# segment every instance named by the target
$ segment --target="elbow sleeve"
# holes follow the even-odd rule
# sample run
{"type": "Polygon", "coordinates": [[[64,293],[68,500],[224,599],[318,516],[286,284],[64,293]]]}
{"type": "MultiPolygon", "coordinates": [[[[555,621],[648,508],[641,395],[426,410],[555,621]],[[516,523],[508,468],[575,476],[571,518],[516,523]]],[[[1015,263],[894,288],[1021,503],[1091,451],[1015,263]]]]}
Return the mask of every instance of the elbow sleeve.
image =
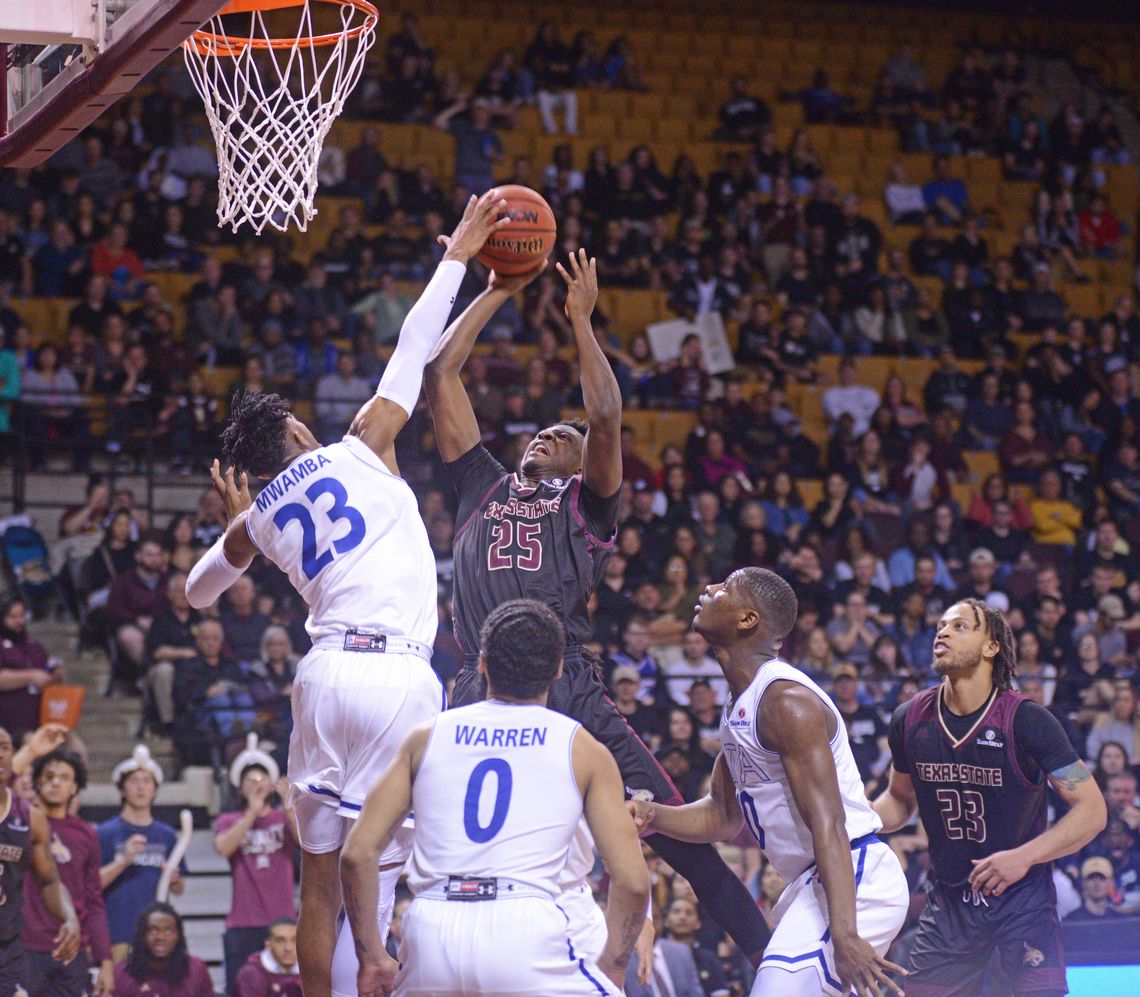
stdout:
{"type": "Polygon", "coordinates": [[[192,568],[187,579],[186,592],[189,603],[194,609],[202,609],[213,604],[244,572],[244,568],[234,567],[225,556],[223,534],[192,568]]]}

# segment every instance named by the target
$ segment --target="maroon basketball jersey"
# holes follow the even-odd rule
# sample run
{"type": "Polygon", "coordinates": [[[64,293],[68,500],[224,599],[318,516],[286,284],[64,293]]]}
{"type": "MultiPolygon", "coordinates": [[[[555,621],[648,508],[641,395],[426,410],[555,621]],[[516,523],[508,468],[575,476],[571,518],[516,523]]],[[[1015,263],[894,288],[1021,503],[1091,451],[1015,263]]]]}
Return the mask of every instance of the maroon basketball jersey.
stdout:
{"type": "Polygon", "coordinates": [[[591,534],[581,508],[582,475],[540,482],[532,488],[500,467],[501,477],[485,492],[467,521],[461,524],[454,538],[455,586],[453,601],[455,635],[466,652],[478,651],[481,626],[491,611],[507,600],[525,598],[542,601],[562,619],[568,643],[580,643],[589,639],[592,631],[587,603],[602,574],[606,560],[614,545],[614,537],[602,538],[591,534]]]}
{"type": "Polygon", "coordinates": [[[6,818],[0,822],[0,943],[7,942],[19,935],[21,928],[22,890],[24,877],[29,861],[30,808],[29,803],[9,789],[8,793],[10,804],[6,818]]]}
{"type": "MultiPolygon", "coordinates": [[[[920,692],[909,705],[903,728],[904,753],[918,801],[919,812],[928,836],[933,877],[946,886],[960,886],[968,880],[975,860],[1019,846],[1044,831],[1046,824],[1046,780],[1043,772],[1032,782],[1020,769],[1015,742],[1014,717],[1025,697],[1013,692],[996,690],[972,727],[963,736],[955,738],[941,715],[942,685],[920,692]]],[[[1033,866],[1023,883],[1040,878],[1050,882],[1050,866],[1046,864],[1033,866]]]]}

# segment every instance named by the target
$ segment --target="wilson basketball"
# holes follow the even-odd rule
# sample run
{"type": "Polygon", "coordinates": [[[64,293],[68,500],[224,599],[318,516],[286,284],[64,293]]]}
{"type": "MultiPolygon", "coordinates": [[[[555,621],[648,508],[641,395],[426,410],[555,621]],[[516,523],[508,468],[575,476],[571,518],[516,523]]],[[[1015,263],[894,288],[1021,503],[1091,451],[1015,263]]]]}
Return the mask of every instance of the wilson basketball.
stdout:
{"type": "Polygon", "coordinates": [[[477,255],[477,259],[500,274],[507,276],[522,274],[532,269],[552,252],[556,238],[556,225],[553,213],[548,203],[539,193],[525,186],[510,184],[498,188],[500,194],[507,202],[506,212],[512,223],[492,234],[477,255]]]}

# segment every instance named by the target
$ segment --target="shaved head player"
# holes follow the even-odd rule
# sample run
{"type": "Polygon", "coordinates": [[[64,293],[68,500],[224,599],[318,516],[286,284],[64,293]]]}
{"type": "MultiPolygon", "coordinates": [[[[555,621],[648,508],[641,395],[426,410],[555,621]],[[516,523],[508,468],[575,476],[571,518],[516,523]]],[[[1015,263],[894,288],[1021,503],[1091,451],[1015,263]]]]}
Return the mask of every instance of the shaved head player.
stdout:
{"type": "Polygon", "coordinates": [[[951,605],[940,619],[935,635],[933,666],[944,679],[896,710],[888,735],[894,763],[888,789],[873,804],[888,832],[906,825],[917,810],[929,838],[931,883],[907,966],[907,997],[968,997],[982,992],[984,971],[995,949],[1017,996],[1056,997],[1068,992],[1050,863],[1081,849],[1106,825],[1106,809],[1101,793],[1056,719],[1047,710],[1011,690],[1016,663],[1013,635],[999,612],[974,598],[951,605]],[[1046,784],[1071,808],[1056,824],[1046,830],[1046,784]]]}
{"type": "Polygon", "coordinates": [[[797,599],[789,584],[775,573],[755,566],[734,571],[725,582],[705,588],[692,625],[715,647],[732,695],[723,708],[720,730],[723,748],[715,763],[708,796],[692,804],[674,808],[636,802],[631,804],[637,823],[689,841],[731,841],[745,824],[787,885],[773,913],[777,923],[751,989],[752,997],[845,997],[853,991],[860,997],[901,990],[884,975],[896,967],[883,957],[905,920],[909,897],[901,866],[891,849],[876,837],[881,823],[867,802],[841,714],[826,694],[804,672],[779,659],[779,648],[798,617],[797,599]]]}
{"type": "MultiPolygon", "coordinates": [[[[581,249],[558,269],[567,287],[566,310],[577,346],[582,391],[588,424],[568,420],[542,429],[530,442],[516,472],[511,473],[482,446],[480,428],[459,374],[478,334],[510,294],[541,273],[541,268],[522,278],[504,280],[492,273],[488,287],[450,328],[425,373],[425,386],[432,411],[439,450],[458,493],[459,504],[454,545],[454,632],[467,654],[466,665],[457,678],[452,705],[466,705],[484,698],[485,684],[477,669],[480,628],[498,604],[522,597],[540,600],[557,613],[567,637],[563,675],[550,686],[550,707],[578,721],[613,754],[630,796],[678,804],[683,801],[671,781],[610,700],[592,661],[583,656],[581,645],[593,634],[587,604],[614,543],[622,477],[620,438],[622,404],[618,384],[591,325],[591,317],[598,294],[595,263],[581,249]]],[[[770,936],[764,921],[744,887],[709,844],[684,843],[653,834],[649,845],[692,884],[704,908],[755,962],[770,936]]]]}

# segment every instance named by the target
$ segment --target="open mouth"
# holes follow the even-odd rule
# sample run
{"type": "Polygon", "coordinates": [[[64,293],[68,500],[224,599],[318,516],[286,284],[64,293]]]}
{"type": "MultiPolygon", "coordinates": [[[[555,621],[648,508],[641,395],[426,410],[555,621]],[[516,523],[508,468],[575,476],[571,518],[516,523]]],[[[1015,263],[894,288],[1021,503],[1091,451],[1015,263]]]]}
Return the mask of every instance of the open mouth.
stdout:
{"type": "Polygon", "coordinates": [[[545,456],[549,456],[549,451],[545,444],[535,444],[531,450],[532,454],[540,454],[545,456]]]}
{"type": "Polygon", "coordinates": [[[940,656],[948,651],[948,646],[945,641],[938,640],[934,644],[933,649],[933,653],[936,657],[940,656]]]}

